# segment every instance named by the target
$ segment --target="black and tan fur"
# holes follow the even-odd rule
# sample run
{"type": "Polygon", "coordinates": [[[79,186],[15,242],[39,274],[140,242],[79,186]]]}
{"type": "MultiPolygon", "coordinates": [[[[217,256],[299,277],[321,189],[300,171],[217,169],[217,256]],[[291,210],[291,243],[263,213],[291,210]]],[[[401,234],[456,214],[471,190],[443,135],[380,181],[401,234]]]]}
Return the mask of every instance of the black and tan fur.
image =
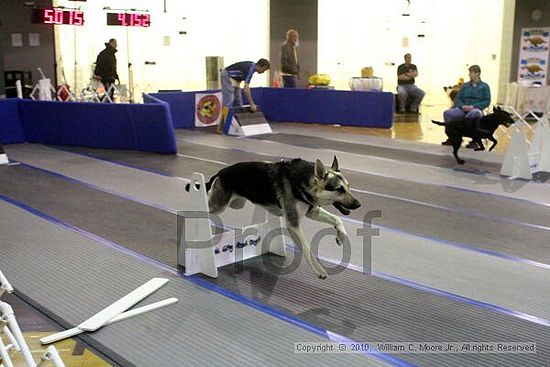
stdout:
{"type": "Polygon", "coordinates": [[[251,162],[241,162],[222,169],[207,182],[209,208],[211,213],[220,213],[228,207],[239,209],[245,205],[246,200],[263,207],[271,213],[284,218],[286,228],[295,244],[300,247],[305,259],[319,278],[326,278],[327,272],[312,253],[300,227],[301,220],[305,217],[332,225],[336,230],[336,241],[340,246],[347,238],[347,234],[340,218],[321,207],[333,204],[342,214],[349,215],[351,210],[359,208],[361,205],[349,191],[349,183],[339,170],[337,158],[335,156],[330,169],[326,169],[320,160],[313,163],[300,159],[285,160],[277,163],[251,162]]]}

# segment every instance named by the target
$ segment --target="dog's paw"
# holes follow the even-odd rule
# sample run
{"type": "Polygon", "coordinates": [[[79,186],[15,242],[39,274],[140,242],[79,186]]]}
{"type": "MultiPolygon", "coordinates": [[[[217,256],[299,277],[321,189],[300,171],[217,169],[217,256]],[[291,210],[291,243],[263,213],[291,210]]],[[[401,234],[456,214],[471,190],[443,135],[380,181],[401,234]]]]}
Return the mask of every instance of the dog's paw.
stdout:
{"type": "Polygon", "coordinates": [[[321,265],[319,263],[317,267],[316,265],[316,273],[318,278],[321,279],[326,279],[328,275],[328,273],[324,267],[321,265]]]}
{"type": "Polygon", "coordinates": [[[462,165],[466,162],[464,160],[460,159],[458,159],[457,162],[458,164],[462,165]]]}
{"type": "Polygon", "coordinates": [[[348,242],[348,238],[347,234],[345,230],[341,230],[336,227],[335,228],[337,232],[336,235],[336,242],[338,246],[342,246],[347,240],[348,242]]]}

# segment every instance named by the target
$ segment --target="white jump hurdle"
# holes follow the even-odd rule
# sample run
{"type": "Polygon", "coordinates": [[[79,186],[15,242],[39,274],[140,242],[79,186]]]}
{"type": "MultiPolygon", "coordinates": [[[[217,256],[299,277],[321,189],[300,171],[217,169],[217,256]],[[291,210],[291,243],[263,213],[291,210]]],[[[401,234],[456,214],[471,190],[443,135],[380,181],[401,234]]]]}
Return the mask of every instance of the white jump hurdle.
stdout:
{"type": "Polygon", "coordinates": [[[286,256],[284,241],[282,234],[282,219],[272,215],[259,206],[255,206],[253,224],[246,227],[228,231],[218,234],[213,234],[208,214],[208,202],[204,176],[200,173],[193,173],[188,191],[184,195],[184,209],[183,213],[184,221],[178,243],[178,265],[185,268],[185,276],[201,273],[214,278],[218,278],[218,268],[268,253],[272,253],[281,256],[286,256]],[[263,243],[267,235],[269,243],[263,243]]]}
{"type": "Polygon", "coordinates": [[[550,172],[550,117],[548,113],[539,119],[535,128],[535,135],[532,142],[529,153],[532,172],[550,172]]]}
{"type": "Polygon", "coordinates": [[[538,172],[550,172],[550,129],[549,114],[547,113],[540,118],[535,114],[531,112],[529,113],[538,120],[534,130],[518,112],[511,108],[512,111],[518,119],[510,128],[507,133],[511,139],[500,172],[504,176],[510,176],[511,179],[520,178],[531,180],[532,174],[538,172]],[[525,131],[526,127],[530,131],[534,131],[534,138],[530,144],[525,131]]]}

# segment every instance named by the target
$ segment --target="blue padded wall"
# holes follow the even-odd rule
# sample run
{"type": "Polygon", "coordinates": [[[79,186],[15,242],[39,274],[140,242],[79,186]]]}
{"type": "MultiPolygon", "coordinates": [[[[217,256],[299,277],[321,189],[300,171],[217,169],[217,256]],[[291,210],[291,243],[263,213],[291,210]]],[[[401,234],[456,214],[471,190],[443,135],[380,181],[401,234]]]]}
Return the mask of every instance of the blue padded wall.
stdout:
{"type": "Polygon", "coordinates": [[[164,104],[149,104],[145,105],[131,104],[80,103],[20,100],[20,112],[26,136],[28,142],[51,144],[72,145],[109,149],[127,149],[168,153],[177,153],[175,139],[168,106],[164,104]]]}
{"type": "Polygon", "coordinates": [[[394,100],[393,94],[388,92],[377,92],[347,91],[320,89],[297,89],[275,88],[262,88],[261,95],[261,107],[267,119],[271,121],[288,122],[307,122],[325,124],[339,124],[349,126],[362,126],[367,127],[390,128],[393,122],[394,100]]]}
{"type": "MultiPolygon", "coordinates": [[[[290,122],[305,122],[325,124],[339,124],[349,126],[355,126],[389,128],[393,125],[394,95],[388,92],[376,92],[346,91],[319,89],[252,88],[252,93],[256,103],[269,121],[290,122]]],[[[194,109],[195,93],[214,92],[213,91],[195,92],[156,93],[150,95],[169,103],[175,128],[194,128],[194,109]]],[[[243,95],[243,100],[246,104],[246,99],[243,95]]]]}
{"type": "Polygon", "coordinates": [[[20,143],[25,142],[66,145],[71,145],[110,149],[126,149],[167,153],[177,153],[176,145],[169,105],[163,102],[143,105],[139,104],[74,103],[70,102],[38,101],[14,99],[0,101],[0,137],[2,143],[20,143]]]}
{"type": "MultiPolygon", "coordinates": [[[[171,113],[171,117],[175,128],[193,128],[195,123],[195,94],[200,93],[215,93],[220,91],[218,90],[205,90],[205,91],[177,92],[150,93],[149,97],[169,103],[171,113]]],[[[151,102],[151,99],[146,100],[144,99],[145,104],[151,102]]]]}
{"type": "Polygon", "coordinates": [[[19,115],[19,99],[5,99],[0,101],[0,143],[4,144],[19,143],[25,143],[25,135],[19,115]]]}

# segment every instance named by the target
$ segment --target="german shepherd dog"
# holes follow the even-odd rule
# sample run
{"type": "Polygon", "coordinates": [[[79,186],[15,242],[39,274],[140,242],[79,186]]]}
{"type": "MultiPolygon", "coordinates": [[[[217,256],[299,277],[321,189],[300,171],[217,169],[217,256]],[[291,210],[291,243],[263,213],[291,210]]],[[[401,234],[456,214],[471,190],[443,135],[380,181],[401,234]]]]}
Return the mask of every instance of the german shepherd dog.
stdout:
{"type": "Polygon", "coordinates": [[[440,122],[432,120],[432,123],[445,127],[445,132],[452,144],[453,148],[453,154],[458,164],[463,164],[466,162],[457,156],[458,151],[461,146],[463,137],[470,137],[477,146],[476,151],[485,150],[482,139],[489,139],[492,143],[489,151],[493,150],[498,141],[492,136],[499,125],[510,126],[514,121],[509,113],[498,107],[494,107],[493,112],[478,119],[465,119],[448,122],[440,122]]]}
{"type": "Polygon", "coordinates": [[[252,162],[242,162],[224,168],[212,177],[206,185],[210,213],[221,213],[229,206],[234,209],[241,209],[247,200],[261,206],[274,215],[283,217],[288,231],[292,239],[302,252],[316,276],[323,279],[328,275],[326,270],[312,253],[300,227],[300,223],[304,216],[314,220],[332,225],[336,230],[336,241],[339,246],[347,239],[347,233],[340,218],[321,207],[333,204],[343,215],[349,215],[351,210],[359,208],[362,204],[349,192],[349,183],[339,170],[337,158],[335,156],[331,168],[327,170],[319,159],[315,164],[301,159],[284,160],[276,163],[252,162]]]}

